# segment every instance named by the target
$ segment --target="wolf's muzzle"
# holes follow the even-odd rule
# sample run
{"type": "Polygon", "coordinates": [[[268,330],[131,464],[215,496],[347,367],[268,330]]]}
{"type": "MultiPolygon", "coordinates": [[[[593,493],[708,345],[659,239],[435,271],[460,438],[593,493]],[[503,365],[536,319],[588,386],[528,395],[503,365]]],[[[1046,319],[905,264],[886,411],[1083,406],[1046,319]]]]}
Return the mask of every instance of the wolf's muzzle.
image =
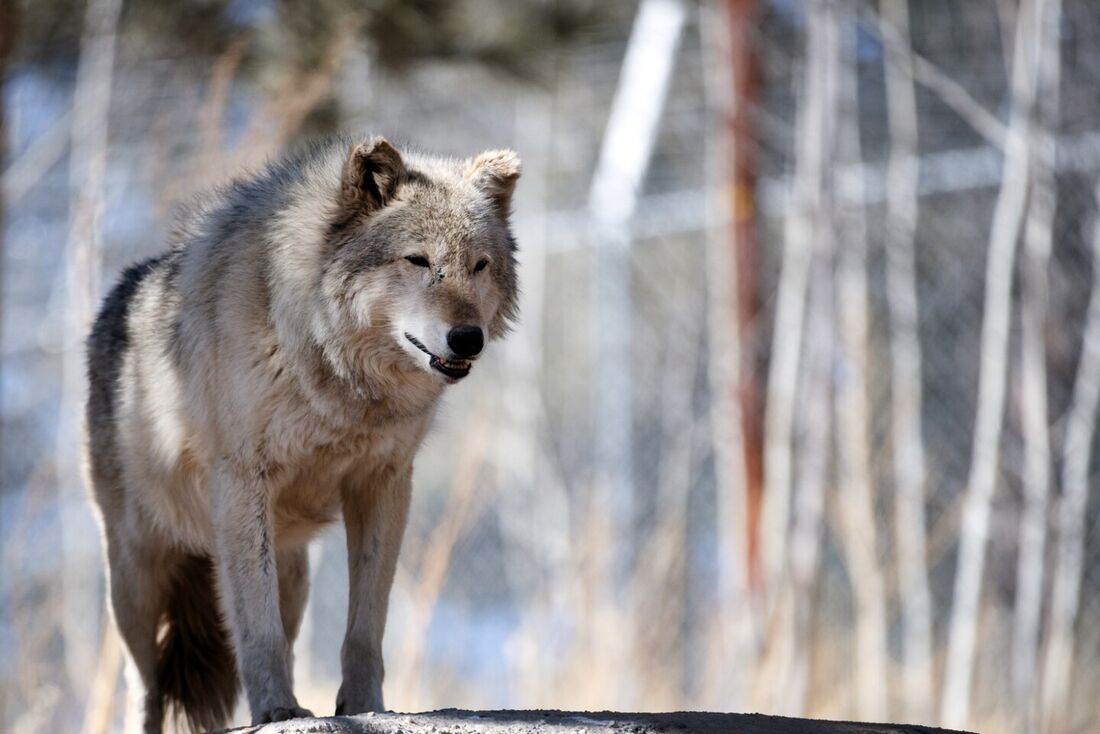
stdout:
{"type": "Polygon", "coordinates": [[[470,361],[466,359],[448,360],[443,360],[426,348],[424,344],[407,332],[404,332],[406,339],[420,350],[429,356],[429,365],[434,369],[450,379],[456,381],[468,375],[472,366],[470,361]]]}

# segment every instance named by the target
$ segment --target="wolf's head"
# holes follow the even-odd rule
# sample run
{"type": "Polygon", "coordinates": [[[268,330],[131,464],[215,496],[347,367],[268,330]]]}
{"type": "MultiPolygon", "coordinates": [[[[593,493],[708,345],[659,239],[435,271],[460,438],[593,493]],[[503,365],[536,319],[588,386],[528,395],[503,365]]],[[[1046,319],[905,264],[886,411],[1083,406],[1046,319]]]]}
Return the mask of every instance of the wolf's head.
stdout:
{"type": "Polygon", "coordinates": [[[515,315],[517,291],[515,244],[508,223],[513,189],[521,171],[518,157],[509,150],[488,151],[465,161],[416,155],[404,155],[383,138],[377,137],[350,146],[344,162],[322,286],[354,327],[382,334],[390,341],[382,358],[376,348],[372,357],[400,362],[402,367],[424,370],[449,383],[465,377],[489,341],[503,334],[515,315]]]}

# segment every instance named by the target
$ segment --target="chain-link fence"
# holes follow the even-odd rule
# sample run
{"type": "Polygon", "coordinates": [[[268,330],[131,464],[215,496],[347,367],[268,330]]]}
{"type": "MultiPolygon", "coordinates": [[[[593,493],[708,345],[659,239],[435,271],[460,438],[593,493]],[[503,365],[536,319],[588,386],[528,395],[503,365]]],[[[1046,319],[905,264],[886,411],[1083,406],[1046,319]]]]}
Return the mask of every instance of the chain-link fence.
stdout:
{"type": "MultiPolygon", "coordinates": [[[[512,145],[525,161],[513,219],[521,251],[522,323],[466,383],[451,390],[416,465],[415,497],[391,603],[386,641],[387,705],[403,711],[445,706],[740,710],[965,725],[983,731],[1091,732],[1100,688],[1100,544],[1094,431],[1098,362],[1096,286],[1100,10],[1086,0],[817,2],[431,3],[87,2],[12,3],[18,30],[4,81],[2,400],[0,462],[0,720],[5,731],[97,730],[121,725],[121,655],[104,611],[99,540],[78,473],[72,376],[81,370],[81,316],[126,264],[159,251],[177,202],[298,142],[335,129],[363,130],[450,155],[512,145]],[[92,261],[73,260],[74,242],[91,246],[92,261]]],[[[303,705],[328,714],[335,699],[347,601],[343,531],[335,527],[312,548],[312,595],[296,656],[296,684],[303,705]]]]}

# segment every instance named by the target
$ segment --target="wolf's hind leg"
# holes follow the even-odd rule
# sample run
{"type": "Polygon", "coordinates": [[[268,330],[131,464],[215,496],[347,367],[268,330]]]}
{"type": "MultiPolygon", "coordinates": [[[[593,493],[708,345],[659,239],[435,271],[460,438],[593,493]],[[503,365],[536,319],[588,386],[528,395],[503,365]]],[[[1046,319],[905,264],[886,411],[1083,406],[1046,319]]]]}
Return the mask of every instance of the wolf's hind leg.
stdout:
{"type": "Polygon", "coordinates": [[[163,714],[163,697],[157,682],[157,628],[165,607],[166,595],[147,554],[138,552],[108,532],[107,539],[107,551],[109,570],[109,589],[112,614],[128,653],[129,663],[127,672],[128,704],[125,726],[127,732],[143,731],[147,734],[161,733],[163,714]]]}
{"type": "Polygon", "coordinates": [[[291,549],[279,550],[276,555],[276,561],[278,572],[279,598],[280,613],[287,642],[287,657],[291,674],[293,676],[293,647],[301,626],[309,591],[309,568],[308,547],[302,546],[291,549]]]}

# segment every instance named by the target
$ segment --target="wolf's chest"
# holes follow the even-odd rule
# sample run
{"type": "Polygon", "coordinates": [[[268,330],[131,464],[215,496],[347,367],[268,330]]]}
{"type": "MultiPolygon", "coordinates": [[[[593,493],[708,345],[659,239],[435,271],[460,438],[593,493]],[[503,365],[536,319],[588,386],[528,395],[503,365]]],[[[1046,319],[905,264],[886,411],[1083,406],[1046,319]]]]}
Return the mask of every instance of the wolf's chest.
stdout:
{"type": "Polygon", "coordinates": [[[359,483],[372,477],[392,475],[396,468],[410,464],[422,434],[418,426],[401,424],[382,428],[367,429],[338,437],[331,442],[299,447],[295,460],[285,467],[285,480],[277,493],[273,504],[276,535],[281,545],[293,545],[308,541],[326,525],[336,520],[340,516],[342,491],[349,481],[359,483]]]}

